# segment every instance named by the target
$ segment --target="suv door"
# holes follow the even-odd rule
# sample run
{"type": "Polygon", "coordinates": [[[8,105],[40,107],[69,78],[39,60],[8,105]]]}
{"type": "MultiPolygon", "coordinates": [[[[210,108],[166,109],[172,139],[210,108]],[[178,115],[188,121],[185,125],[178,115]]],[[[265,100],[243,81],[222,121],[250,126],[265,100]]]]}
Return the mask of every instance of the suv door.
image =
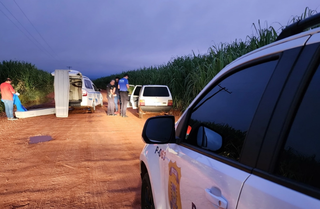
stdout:
{"type": "Polygon", "coordinates": [[[253,208],[288,208],[292,209],[299,208],[320,208],[320,139],[318,131],[320,128],[320,124],[319,120],[320,116],[320,63],[320,34],[315,34],[309,39],[292,71],[275,109],[264,139],[259,159],[257,163],[257,167],[245,183],[240,197],[238,209],[253,208]]]}
{"type": "Polygon", "coordinates": [[[182,139],[181,144],[168,144],[165,155],[166,157],[166,178],[165,182],[168,186],[166,193],[167,198],[171,208],[225,208],[232,209],[237,207],[237,203],[243,184],[250,175],[251,169],[240,158],[245,152],[243,148],[246,141],[246,136],[260,101],[271,77],[278,62],[278,57],[272,57],[234,69],[217,79],[208,90],[198,97],[197,101],[189,108],[179,124],[177,128],[177,136],[182,139]],[[179,133],[179,129],[183,130],[179,133]]]}
{"type": "Polygon", "coordinates": [[[143,85],[136,85],[133,90],[132,92],[133,92],[130,96],[130,101],[132,105],[132,109],[138,109],[139,97],[139,93],[142,86],[143,85]]]}

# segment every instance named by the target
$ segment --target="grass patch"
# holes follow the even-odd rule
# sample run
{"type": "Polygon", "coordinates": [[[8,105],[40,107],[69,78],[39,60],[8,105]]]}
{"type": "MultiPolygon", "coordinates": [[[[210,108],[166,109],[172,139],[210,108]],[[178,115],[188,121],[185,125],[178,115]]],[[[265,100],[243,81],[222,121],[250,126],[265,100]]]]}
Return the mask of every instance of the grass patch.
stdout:
{"type": "MultiPolygon", "coordinates": [[[[49,73],[38,69],[33,65],[29,63],[16,61],[10,61],[3,61],[0,65],[0,83],[4,82],[8,76],[13,80],[12,85],[16,92],[20,93],[19,97],[21,102],[24,106],[28,106],[40,104],[48,100],[46,96],[51,92],[53,92],[53,76],[49,73]]],[[[4,105],[1,101],[0,106],[0,112],[4,112],[4,105]]]]}
{"type": "MultiPolygon", "coordinates": [[[[271,43],[275,41],[278,35],[275,29],[271,26],[265,25],[263,28],[259,20],[257,24],[253,24],[254,34],[250,36],[247,36],[245,41],[237,40],[231,43],[222,43],[209,47],[208,53],[203,55],[192,53],[191,55],[178,57],[171,60],[165,65],[146,67],[104,77],[94,80],[95,85],[99,88],[105,88],[105,85],[117,76],[121,78],[125,73],[129,74],[129,83],[137,85],[146,85],[151,84],[166,85],[170,88],[173,98],[173,108],[184,111],[190,103],[217,73],[221,71],[225,66],[241,56],[249,52],[271,43]]],[[[301,16],[295,16],[288,24],[308,17],[316,13],[316,11],[306,8],[304,12],[301,16]]]]}

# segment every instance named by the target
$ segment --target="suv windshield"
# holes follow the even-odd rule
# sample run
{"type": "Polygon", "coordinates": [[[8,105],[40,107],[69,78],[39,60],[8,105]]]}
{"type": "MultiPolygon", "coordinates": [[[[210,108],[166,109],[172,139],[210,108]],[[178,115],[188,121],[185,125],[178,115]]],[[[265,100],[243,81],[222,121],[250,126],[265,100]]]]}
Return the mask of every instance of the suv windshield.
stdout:
{"type": "Polygon", "coordinates": [[[169,95],[168,89],[165,87],[145,87],[143,95],[144,96],[161,97],[168,97],[169,95]]]}

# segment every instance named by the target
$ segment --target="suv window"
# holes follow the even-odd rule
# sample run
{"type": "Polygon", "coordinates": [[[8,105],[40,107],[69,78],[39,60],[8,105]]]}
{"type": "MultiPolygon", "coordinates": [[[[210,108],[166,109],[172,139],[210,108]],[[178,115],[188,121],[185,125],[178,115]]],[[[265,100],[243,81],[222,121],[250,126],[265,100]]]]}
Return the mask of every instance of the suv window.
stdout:
{"type": "Polygon", "coordinates": [[[283,148],[282,149],[276,168],[276,174],[306,184],[319,188],[320,188],[320,136],[319,132],[320,128],[320,85],[319,87],[320,79],[320,66],[319,66],[310,83],[298,110],[283,148]]]}
{"type": "Polygon", "coordinates": [[[198,147],[235,160],[239,160],[240,155],[243,143],[252,120],[258,105],[277,63],[277,60],[256,65],[237,72],[224,79],[209,92],[195,107],[192,111],[185,142],[198,147]]]}
{"type": "Polygon", "coordinates": [[[143,96],[161,97],[168,97],[169,95],[168,89],[165,87],[145,87],[144,89],[143,96]]]}
{"type": "Polygon", "coordinates": [[[84,80],[85,82],[85,87],[88,89],[93,89],[92,86],[91,82],[88,80],[84,80]]]}

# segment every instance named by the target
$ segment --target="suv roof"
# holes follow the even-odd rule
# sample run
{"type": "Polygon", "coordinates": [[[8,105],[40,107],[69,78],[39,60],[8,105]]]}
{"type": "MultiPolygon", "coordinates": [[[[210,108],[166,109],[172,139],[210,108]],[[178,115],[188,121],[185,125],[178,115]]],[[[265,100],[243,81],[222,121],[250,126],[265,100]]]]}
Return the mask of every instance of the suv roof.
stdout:
{"type": "Polygon", "coordinates": [[[169,87],[166,85],[143,85],[143,87],[169,87]]]}

